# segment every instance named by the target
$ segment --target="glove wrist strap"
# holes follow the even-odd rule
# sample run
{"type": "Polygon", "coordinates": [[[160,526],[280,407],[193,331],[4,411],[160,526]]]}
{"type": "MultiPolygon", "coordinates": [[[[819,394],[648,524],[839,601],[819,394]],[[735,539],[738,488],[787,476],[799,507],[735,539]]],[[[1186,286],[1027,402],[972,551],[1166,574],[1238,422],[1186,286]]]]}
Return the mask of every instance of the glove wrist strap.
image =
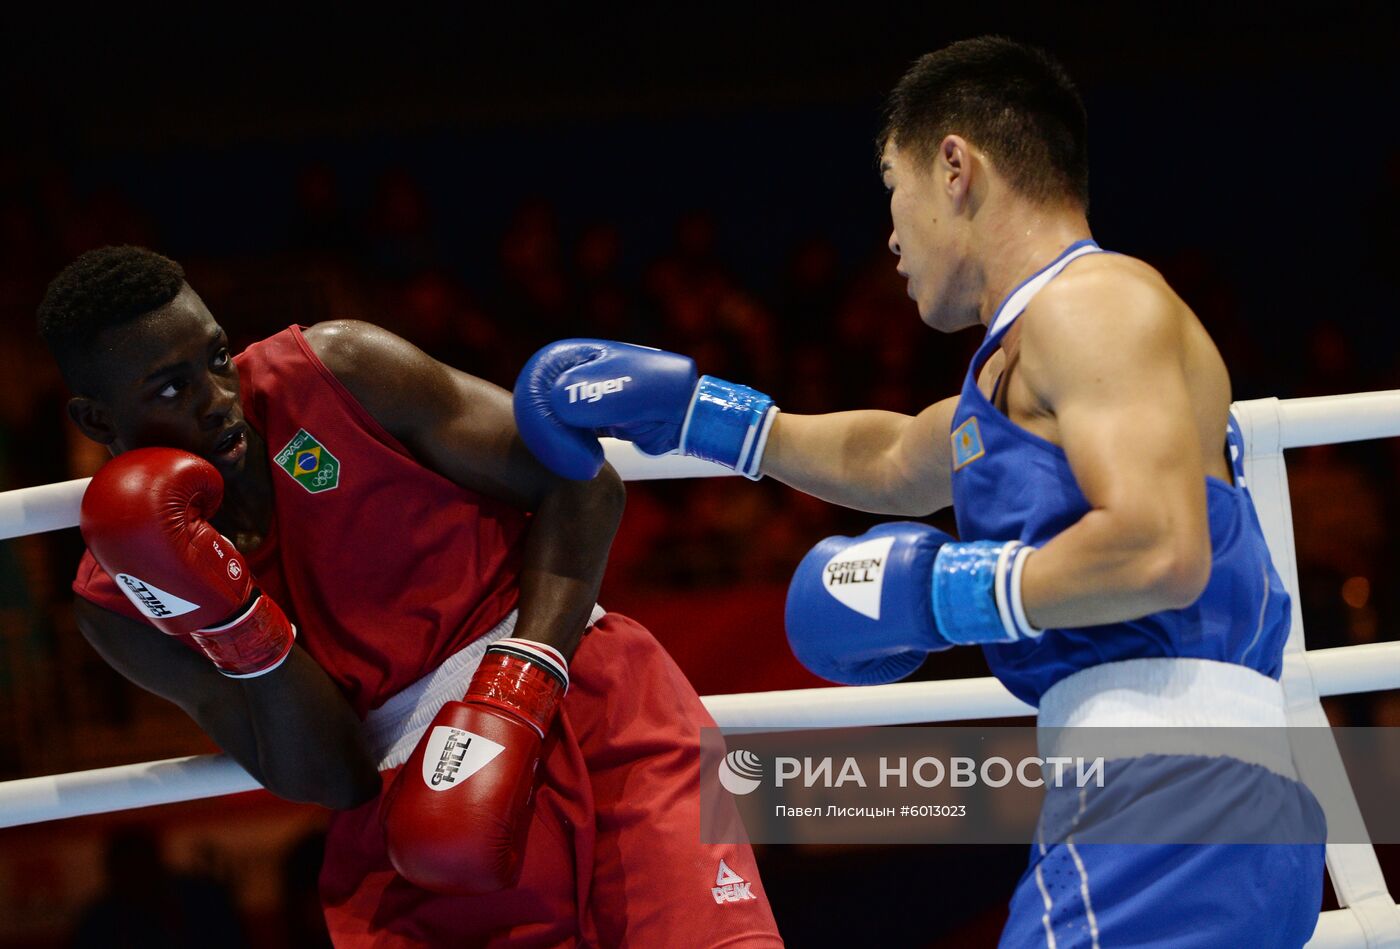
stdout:
{"type": "Polygon", "coordinates": [[[950,542],[940,548],[933,567],[932,586],[933,611],[939,632],[950,642],[960,645],[990,643],[1010,643],[1038,637],[1044,632],[1029,625],[1021,597],[1021,580],[1025,562],[1036,548],[1017,541],[950,542]]]}
{"type": "Polygon", "coordinates": [[[680,435],[680,449],[684,454],[713,462],[734,470],[753,480],[758,480],[763,450],[777,409],[771,397],[751,388],[706,375],[701,377],[695,389],[680,435]]]}
{"type": "Polygon", "coordinates": [[[499,641],[487,650],[470,683],[464,701],[491,706],[524,719],[542,738],[549,727],[558,705],[567,692],[569,680],[567,662],[557,650],[546,644],[523,639],[507,638],[499,641]]]}
{"type": "Polygon", "coordinates": [[[232,678],[254,678],[275,670],[287,659],[295,640],[296,631],[278,604],[269,597],[259,593],[251,600],[246,609],[229,621],[218,626],[197,630],[189,635],[222,674],[232,678]]]}

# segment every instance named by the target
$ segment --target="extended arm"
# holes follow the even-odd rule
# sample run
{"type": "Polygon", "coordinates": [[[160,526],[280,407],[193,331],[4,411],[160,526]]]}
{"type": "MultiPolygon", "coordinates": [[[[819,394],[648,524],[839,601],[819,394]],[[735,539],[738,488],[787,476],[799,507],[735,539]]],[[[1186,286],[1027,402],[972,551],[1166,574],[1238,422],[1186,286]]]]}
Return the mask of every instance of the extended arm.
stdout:
{"type": "Polygon", "coordinates": [[[596,436],[605,433],[634,443],[649,454],[679,453],[720,464],[753,479],[765,473],[805,492],[837,504],[873,512],[926,515],[951,503],[949,432],[957,399],[944,400],[915,417],[883,411],[855,411],[816,416],[793,416],[780,413],[770,397],[746,386],[697,374],[694,361],[682,355],[608,340],[560,340],[541,349],[528,361],[517,380],[514,395],[515,414],[526,442],[543,463],[565,478],[588,479],[602,463],[603,453],[596,436]]]}
{"type": "Polygon", "coordinates": [[[804,492],[835,504],[870,512],[924,517],[951,504],[951,464],[949,435],[957,397],[937,402],[916,416],[874,410],[842,412],[816,416],[779,414],[774,423],[762,464],[762,472],[804,492]]]}

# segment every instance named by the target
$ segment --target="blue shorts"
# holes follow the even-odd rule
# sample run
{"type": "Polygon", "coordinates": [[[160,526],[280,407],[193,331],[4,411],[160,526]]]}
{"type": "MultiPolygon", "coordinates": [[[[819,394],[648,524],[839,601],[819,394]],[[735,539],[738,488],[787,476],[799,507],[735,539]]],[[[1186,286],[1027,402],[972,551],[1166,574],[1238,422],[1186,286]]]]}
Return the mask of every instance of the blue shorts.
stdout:
{"type": "Polygon", "coordinates": [[[1230,759],[1150,756],[1108,763],[1105,788],[1048,790],[1042,821],[1045,842],[1032,845],[1030,864],[1013,896],[1001,947],[1087,949],[1100,946],[1186,949],[1231,946],[1302,947],[1312,935],[1321,904],[1326,825],[1317,802],[1303,785],[1262,768],[1230,759]],[[1269,840],[1273,843],[1167,843],[1172,838],[1188,841],[1269,840]],[[1128,792],[1133,786],[1148,790],[1137,796],[1128,792]]]}

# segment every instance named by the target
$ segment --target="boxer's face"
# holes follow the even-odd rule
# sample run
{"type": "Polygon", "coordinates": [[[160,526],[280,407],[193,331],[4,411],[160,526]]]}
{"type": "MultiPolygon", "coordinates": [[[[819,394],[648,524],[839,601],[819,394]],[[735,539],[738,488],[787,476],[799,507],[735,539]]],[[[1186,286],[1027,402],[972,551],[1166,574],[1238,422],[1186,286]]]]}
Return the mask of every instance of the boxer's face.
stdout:
{"type": "Polygon", "coordinates": [[[977,323],[975,310],[969,312],[959,277],[964,267],[964,232],[959,219],[958,186],[954,184],[950,195],[950,180],[941,159],[920,163],[898,149],[892,141],[886,144],[881,161],[882,179],[889,193],[893,228],[888,241],[889,249],[900,259],[896,269],[906,280],[908,294],[916,303],[921,319],[933,328],[949,332],[977,323]]]}
{"type": "Polygon", "coordinates": [[[152,312],[98,334],[91,347],[96,356],[90,375],[98,381],[96,396],[76,398],[70,405],[70,414],[87,435],[118,453],[134,448],[156,446],[177,448],[199,455],[214,464],[226,478],[242,469],[247,452],[250,430],[243,418],[237,373],[231,361],[227,338],[198,295],[187,284],[171,302],[152,312]]]}

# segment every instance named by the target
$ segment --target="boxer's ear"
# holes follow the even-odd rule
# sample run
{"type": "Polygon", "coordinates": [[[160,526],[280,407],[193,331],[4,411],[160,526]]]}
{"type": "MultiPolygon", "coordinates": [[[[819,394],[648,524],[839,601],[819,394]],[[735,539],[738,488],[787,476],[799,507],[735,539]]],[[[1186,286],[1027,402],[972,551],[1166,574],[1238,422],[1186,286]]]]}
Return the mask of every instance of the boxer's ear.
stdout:
{"type": "Polygon", "coordinates": [[[971,197],[974,157],[970,144],[960,136],[949,134],[940,143],[935,163],[936,181],[944,190],[955,209],[960,209],[971,197]]]}
{"type": "Polygon", "coordinates": [[[103,445],[110,445],[116,440],[116,432],[111,423],[110,414],[102,403],[89,397],[77,396],[70,399],[66,406],[69,416],[82,433],[91,440],[103,445]]]}

